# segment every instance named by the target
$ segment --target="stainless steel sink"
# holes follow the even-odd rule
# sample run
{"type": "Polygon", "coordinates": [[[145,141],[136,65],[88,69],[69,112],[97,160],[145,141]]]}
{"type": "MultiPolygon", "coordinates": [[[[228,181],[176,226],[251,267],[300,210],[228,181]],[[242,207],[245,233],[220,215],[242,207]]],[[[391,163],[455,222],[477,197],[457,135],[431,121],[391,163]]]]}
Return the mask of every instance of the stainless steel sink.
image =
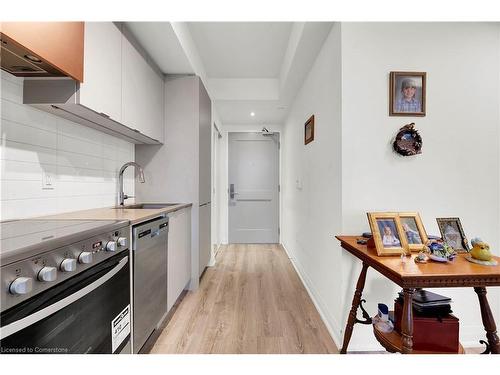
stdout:
{"type": "Polygon", "coordinates": [[[165,208],[177,205],[180,203],[143,203],[141,204],[136,204],[121,206],[114,207],[114,209],[158,209],[165,208]]]}

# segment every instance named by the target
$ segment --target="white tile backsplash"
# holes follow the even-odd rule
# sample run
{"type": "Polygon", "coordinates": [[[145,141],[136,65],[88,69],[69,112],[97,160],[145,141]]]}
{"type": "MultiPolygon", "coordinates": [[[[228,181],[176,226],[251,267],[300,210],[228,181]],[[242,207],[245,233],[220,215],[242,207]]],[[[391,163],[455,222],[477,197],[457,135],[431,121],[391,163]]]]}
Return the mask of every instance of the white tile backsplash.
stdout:
{"type": "Polygon", "coordinates": [[[1,138],[6,140],[49,148],[56,149],[57,147],[58,136],[55,132],[43,130],[38,128],[10,121],[2,118],[0,128],[0,132],[1,138]]]}
{"type": "MultiPolygon", "coordinates": [[[[0,173],[0,220],[22,218],[116,205],[117,200],[118,184],[117,177],[119,169],[125,162],[134,160],[134,144],[112,136],[39,110],[31,106],[22,104],[23,79],[1,71],[0,89],[1,93],[0,128],[0,173]],[[43,189],[43,174],[52,176],[52,189],[43,189]]],[[[124,175],[124,188],[127,195],[134,195],[134,170],[129,168],[124,175]]]]}
{"type": "Polygon", "coordinates": [[[0,158],[3,162],[5,160],[29,162],[39,164],[51,164],[56,165],[57,161],[56,154],[56,149],[52,149],[28,144],[2,140],[0,151],[0,158]]]}

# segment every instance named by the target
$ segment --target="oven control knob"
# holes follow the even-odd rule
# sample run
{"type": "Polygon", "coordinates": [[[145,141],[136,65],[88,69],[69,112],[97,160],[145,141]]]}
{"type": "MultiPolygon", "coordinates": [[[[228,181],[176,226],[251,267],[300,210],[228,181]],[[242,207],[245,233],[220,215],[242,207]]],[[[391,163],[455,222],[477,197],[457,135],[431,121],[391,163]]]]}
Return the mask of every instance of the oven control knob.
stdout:
{"type": "Polygon", "coordinates": [[[57,276],[57,270],[55,267],[45,266],[39,272],[37,277],[39,281],[46,282],[51,282],[56,280],[57,276]]]}
{"type": "Polygon", "coordinates": [[[9,289],[10,293],[16,295],[21,295],[26,294],[31,292],[33,287],[33,279],[28,277],[18,277],[10,284],[9,289]]]}
{"type": "Polygon", "coordinates": [[[123,237],[119,237],[117,241],[118,242],[118,246],[121,247],[126,247],[127,245],[127,238],[123,237]]]}
{"type": "Polygon", "coordinates": [[[106,246],[106,250],[109,251],[114,252],[116,249],[116,245],[117,245],[116,241],[111,241],[107,242],[106,246]]]}
{"type": "Polygon", "coordinates": [[[60,267],[61,271],[66,272],[72,272],[76,270],[76,259],[66,258],[61,262],[60,267]]]}
{"type": "Polygon", "coordinates": [[[85,252],[85,251],[79,254],[78,261],[82,264],[90,264],[93,260],[93,256],[92,252],[85,252]]]}

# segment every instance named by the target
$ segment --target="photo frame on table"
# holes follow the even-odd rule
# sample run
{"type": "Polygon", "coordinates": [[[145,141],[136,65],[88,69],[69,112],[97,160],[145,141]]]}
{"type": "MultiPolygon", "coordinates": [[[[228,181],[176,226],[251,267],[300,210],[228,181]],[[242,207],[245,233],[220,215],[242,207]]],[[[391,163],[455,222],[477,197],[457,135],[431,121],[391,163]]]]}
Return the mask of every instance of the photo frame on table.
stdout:
{"type": "Polygon", "coordinates": [[[314,140],[314,125],[315,119],[313,114],[306,122],[304,126],[304,144],[306,145],[314,140]]]}
{"type": "Polygon", "coordinates": [[[398,213],[388,212],[369,212],[367,214],[376,250],[379,256],[385,256],[407,254],[409,253],[408,245],[404,231],[403,231],[398,213]]]}
{"type": "Polygon", "coordinates": [[[390,72],[389,95],[389,116],[426,116],[426,72],[406,72],[394,71],[390,72]]]}
{"type": "Polygon", "coordinates": [[[465,234],[459,218],[436,218],[437,223],[441,234],[442,239],[457,252],[465,252],[469,251],[469,247],[467,238],[465,234]]]}
{"type": "Polygon", "coordinates": [[[418,212],[401,212],[398,213],[403,231],[405,235],[408,245],[409,251],[421,251],[426,243],[428,242],[428,237],[419,214],[418,212]]]}

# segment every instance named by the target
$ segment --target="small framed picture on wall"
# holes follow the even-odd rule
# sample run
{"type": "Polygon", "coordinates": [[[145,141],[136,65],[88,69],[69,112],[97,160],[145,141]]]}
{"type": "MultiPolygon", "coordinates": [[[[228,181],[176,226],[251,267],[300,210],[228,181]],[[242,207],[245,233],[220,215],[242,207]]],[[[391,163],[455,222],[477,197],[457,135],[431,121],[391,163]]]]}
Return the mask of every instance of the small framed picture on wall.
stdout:
{"type": "Polygon", "coordinates": [[[389,101],[389,116],[425,116],[426,112],[426,72],[390,72],[389,101]]]}
{"type": "Polygon", "coordinates": [[[314,115],[313,115],[306,121],[304,131],[304,144],[306,145],[314,140],[314,115]]]}

